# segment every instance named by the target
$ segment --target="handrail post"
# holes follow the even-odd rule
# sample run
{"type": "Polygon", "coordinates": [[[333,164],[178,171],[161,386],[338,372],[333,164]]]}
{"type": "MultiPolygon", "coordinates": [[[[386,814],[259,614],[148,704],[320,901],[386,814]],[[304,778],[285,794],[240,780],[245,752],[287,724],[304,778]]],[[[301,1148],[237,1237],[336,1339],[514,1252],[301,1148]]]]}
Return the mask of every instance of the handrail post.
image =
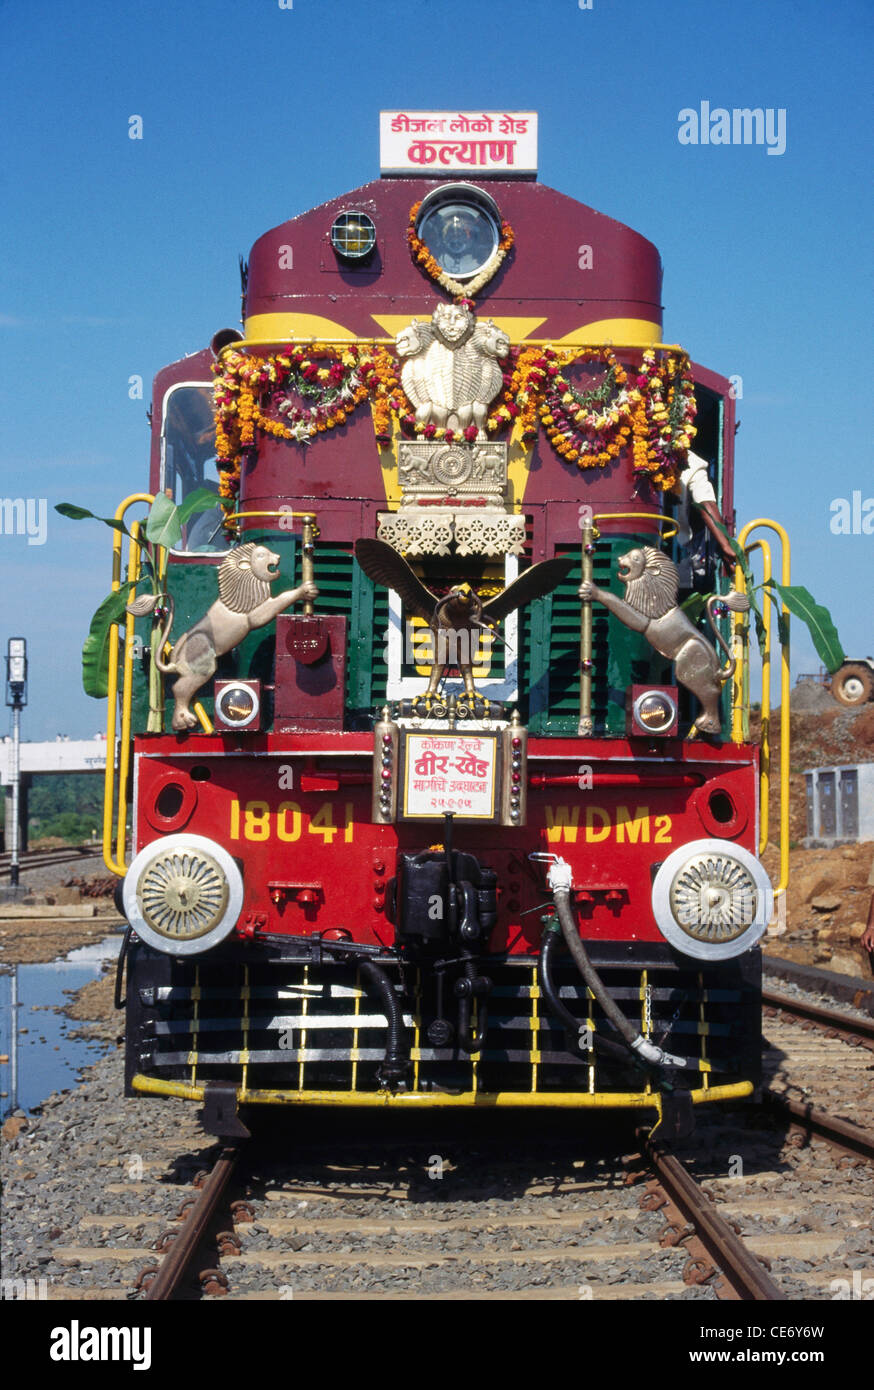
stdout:
{"type": "MultiPolygon", "coordinates": [[[[789,875],[789,781],[790,759],[790,646],[789,613],[782,601],[777,605],[777,598],[770,590],[765,590],[768,597],[764,612],[766,630],[770,635],[771,603],[777,606],[781,654],[780,755],[779,781],[780,785],[780,878],[775,890],[775,898],[786,891],[789,875]]],[[[760,527],[773,531],[781,541],[781,585],[788,586],[791,581],[791,547],[787,532],[781,524],[767,518],[757,518],[748,523],[737,536],[739,545],[746,550],[751,532],[760,527]]],[[[763,668],[763,676],[770,678],[770,662],[763,668]]],[[[765,552],[766,542],[757,542],[765,552]]],[[[742,588],[743,575],[738,588],[742,588]]],[[[770,636],[767,649],[770,653],[770,636]]]]}
{"type": "MultiPolygon", "coordinates": [[[[580,678],[578,736],[591,736],[593,729],[591,709],[592,683],[592,600],[583,600],[581,604],[580,623],[580,678]]],[[[598,533],[591,516],[581,519],[581,583],[591,583],[593,575],[593,565],[594,543],[598,533]]]]}
{"type": "MultiPolygon", "coordinates": [[[[113,844],[113,813],[116,802],[116,733],[118,722],[119,623],[112,623],[109,633],[108,669],[107,752],[104,780],[104,799],[102,833],[103,856],[107,869],[120,878],[126,874],[125,849],[127,801],[125,784],[129,767],[132,689],[133,647],[132,639],[133,619],[127,614],[125,629],[126,645],[122,692],[122,730],[119,749],[118,805],[115,848],[113,844]]],[[[115,529],[113,536],[111,593],[118,591],[122,582],[122,533],[115,529]]],[[[136,522],[128,564],[128,578],[139,577],[139,523],[136,522]]],[[[141,493],[129,496],[116,508],[115,519],[121,521],[129,507],[139,502],[151,505],[154,499],[152,494],[141,493]]]]}

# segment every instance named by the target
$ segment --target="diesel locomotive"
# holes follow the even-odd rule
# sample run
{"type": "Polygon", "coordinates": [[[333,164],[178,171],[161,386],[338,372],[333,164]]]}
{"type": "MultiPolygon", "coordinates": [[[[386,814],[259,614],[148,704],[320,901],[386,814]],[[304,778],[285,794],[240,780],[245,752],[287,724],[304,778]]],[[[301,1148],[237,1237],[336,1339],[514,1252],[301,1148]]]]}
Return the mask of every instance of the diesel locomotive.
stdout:
{"type": "Polygon", "coordinates": [[[107,773],[104,849],[128,924],[124,951],[127,1093],[189,1098],[211,1134],[242,1133],[255,1106],[635,1108],[680,1133],[697,1105],[753,1095],[759,1074],[761,940],[775,904],[759,857],[767,841],[768,752],[749,741],[748,564],[750,525],[735,537],[733,383],[663,340],[660,255],[642,235],[539,181],[526,150],[534,113],[382,113],[386,152],[380,177],[266,231],[241,263],[243,324],[161,370],[153,383],[149,485],[118,507],[112,587],[120,602],[108,649],[109,738],[119,755],[107,773]]]}

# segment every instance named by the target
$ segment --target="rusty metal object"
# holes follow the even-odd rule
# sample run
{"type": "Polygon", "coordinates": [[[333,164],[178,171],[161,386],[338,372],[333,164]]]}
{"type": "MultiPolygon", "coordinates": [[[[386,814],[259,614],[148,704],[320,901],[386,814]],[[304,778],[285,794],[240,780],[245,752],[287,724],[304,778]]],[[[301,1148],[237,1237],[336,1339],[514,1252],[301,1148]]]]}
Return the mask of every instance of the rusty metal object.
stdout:
{"type": "MultiPolygon", "coordinates": [[[[197,1247],[213,1217],[235,1167],[240,1151],[239,1146],[228,1146],[223,1149],[213,1169],[193,1205],[192,1209],[160,1266],[158,1273],[147,1294],[148,1301],[169,1301],[178,1287],[197,1247]]],[[[224,1292],[228,1283],[220,1271],[209,1270],[208,1274],[215,1277],[212,1282],[217,1284],[216,1292],[222,1292],[221,1281],[224,1278],[224,1292]]]]}
{"type": "Polygon", "coordinates": [[[219,1233],[216,1238],[216,1241],[219,1253],[222,1257],[240,1254],[242,1249],[242,1243],[239,1237],[232,1231],[225,1230],[219,1233]]]}
{"type": "Polygon", "coordinates": [[[639,1200],[639,1205],[643,1210],[656,1211],[664,1207],[668,1201],[668,1197],[660,1188],[658,1184],[650,1184],[639,1200]]]}
{"type": "Polygon", "coordinates": [[[154,1249],[157,1253],[166,1253],[171,1247],[179,1235],[179,1231],[165,1230],[152,1243],[150,1248],[154,1249]]]}
{"type": "Polygon", "coordinates": [[[789,1118],[805,1132],[805,1136],[815,1134],[852,1156],[867,1160],[874,1160],[874,1132],[859,1127],[846,1120],[828,1114],[810,1103],[796,1101],[770,1089],[765,1089],[763,1093],[764,1103],[785,1117],[789,1118]]]}
{"type": "Polygon", "coordinates": [[[674,1247],[683,1243],[695,1234],[695,1227],[691,1222],[681,1225],[671,1222],[663,1231],[660,1237],[659,1244],[663,1247],[674,1247]]]}
{"type": "Polygon", "coordinates": [[[255,1211],[251,1203],[244,1199],[234,1201],[230,1205],[230,1210],[235,1224],[250,1223],[255,1221],[255,1211]]]}
{"type": "Polygon", "coordinates": [[[159,1265],[154,1265],[146,1268],[141,1271],[138,1277],[135,1287],[137,1291],[149,1290],[158,1274],[159,1270],[159,1265]]]}
{"type": "Polygon", "coordinates": [[[202,1294],[212,1296],[227,1296],[229,1287],[227,1276],[219,1269],[208,1269],[200,1272],[199,1276],[202,1294]]]}
{"type": "Polygon", "coordinates": [[[714,1286],[720,1298],[736,1298],[749,1301],[777,1301],[786,1299],[783,1293],[762,1268],[762,1262],[751,1252],[702,1191],[680,1161],[655,1140],[649,1139],[645,1147],[659,1183],[665,1191],[673,1225],[679,1225],[675,1212],[694,1228],[694,1234],[681,1240],[691,1256],[683,1272],[684,1283],[708,1283],[721,1269],[722,1277],[714,1286]]]}
{"type": "Polygon", "coordinates": [[[715,1265],[707,1259],[690,1259],[684,1267],[682,1278],[684,1283],[688,1285],[702,1285],[710,1281],[718,1272],[715,1265]]]}

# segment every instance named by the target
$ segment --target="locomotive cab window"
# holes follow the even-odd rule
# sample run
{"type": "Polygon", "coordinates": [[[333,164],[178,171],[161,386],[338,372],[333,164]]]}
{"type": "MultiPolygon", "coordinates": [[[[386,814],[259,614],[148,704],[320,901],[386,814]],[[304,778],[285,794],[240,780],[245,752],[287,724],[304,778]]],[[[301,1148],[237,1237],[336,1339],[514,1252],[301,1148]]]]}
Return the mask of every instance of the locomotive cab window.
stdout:
{"type": "Polygon", "coordinates": [[[225,551],[229,547],[222,528],[222,511],[219,503],[211,384],[184,383],[170,389],[164,399],[161,444],[161,488],[169,491],[177,505],[198,488],[207,488],[216,492],[216,508],[193,515],[183,529],[183,540],[178,549],[186,553],[213,553],[225,551]]]}

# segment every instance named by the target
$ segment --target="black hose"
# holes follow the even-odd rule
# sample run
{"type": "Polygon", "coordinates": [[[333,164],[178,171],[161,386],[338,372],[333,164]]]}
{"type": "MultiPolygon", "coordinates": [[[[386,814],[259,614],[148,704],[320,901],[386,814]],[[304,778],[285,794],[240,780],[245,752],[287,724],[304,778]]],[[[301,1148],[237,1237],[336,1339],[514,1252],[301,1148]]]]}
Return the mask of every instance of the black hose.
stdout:
{"type": "Polygon", "coordinates": [[[403,1020],[401,1007],[389,977],[384,970],[373,962],[359,959],[356,963],[363,977],[372,987],[386,1016],[388,1027],[388,1035],[385,1054],[378,1073],[381,1084],[390,1085],[406,1079],[410,1062],[408,1051],[404,1049],[402,1042],[403,1020]]]}
{"type": "Polygon", "coordinates": [[[637,1036],[637,1031],[605,989],[599,976],[592,966],[579,934],[572,910],[569,891],[559,888],[554,894],[556,909],[565,943],[585,983],[594,996],[608,1020],[630,1047],[637,1036]]]}
{"type": "MultiPolygon", "coordinates": [[[[562,1025],[578,1051],[583,1051],[580,1035],[587,1025],[575,1017],[562,1001],[552,977],[552,959],[560,944],[560,927],[553,925],[545,930],[538,959],[538,981],[545,1000],[551,1012],[562,1025]]],[[[623,1045],[602,1037],[592,1030],[592,1045],[595,1052],[624,1064],[629,1062],[628,1049],[623,1045]]]]}
{"type": "Polygon", "coordinates": [[[133,933],[129,923],[126,927],[117,962],[114,995],[114,1007],[118,1011],[126,1006],[126,996],[122,997],[122,987],[125,963],[133,933]]]}
{"type": "Polygon", "coordinates": [[[592,965],[579,934],[571,905],[570,888],[558,886],[553,888],[553,896],[564,940],[587,986],[591,991],[608,1020],[619,1033],[633,1055],[649,1062],[675,1067],[685,1065],[686,1059],[669,1054],[645,1039],[624,1014],[605,988],[597,972],[592,965]]]}

